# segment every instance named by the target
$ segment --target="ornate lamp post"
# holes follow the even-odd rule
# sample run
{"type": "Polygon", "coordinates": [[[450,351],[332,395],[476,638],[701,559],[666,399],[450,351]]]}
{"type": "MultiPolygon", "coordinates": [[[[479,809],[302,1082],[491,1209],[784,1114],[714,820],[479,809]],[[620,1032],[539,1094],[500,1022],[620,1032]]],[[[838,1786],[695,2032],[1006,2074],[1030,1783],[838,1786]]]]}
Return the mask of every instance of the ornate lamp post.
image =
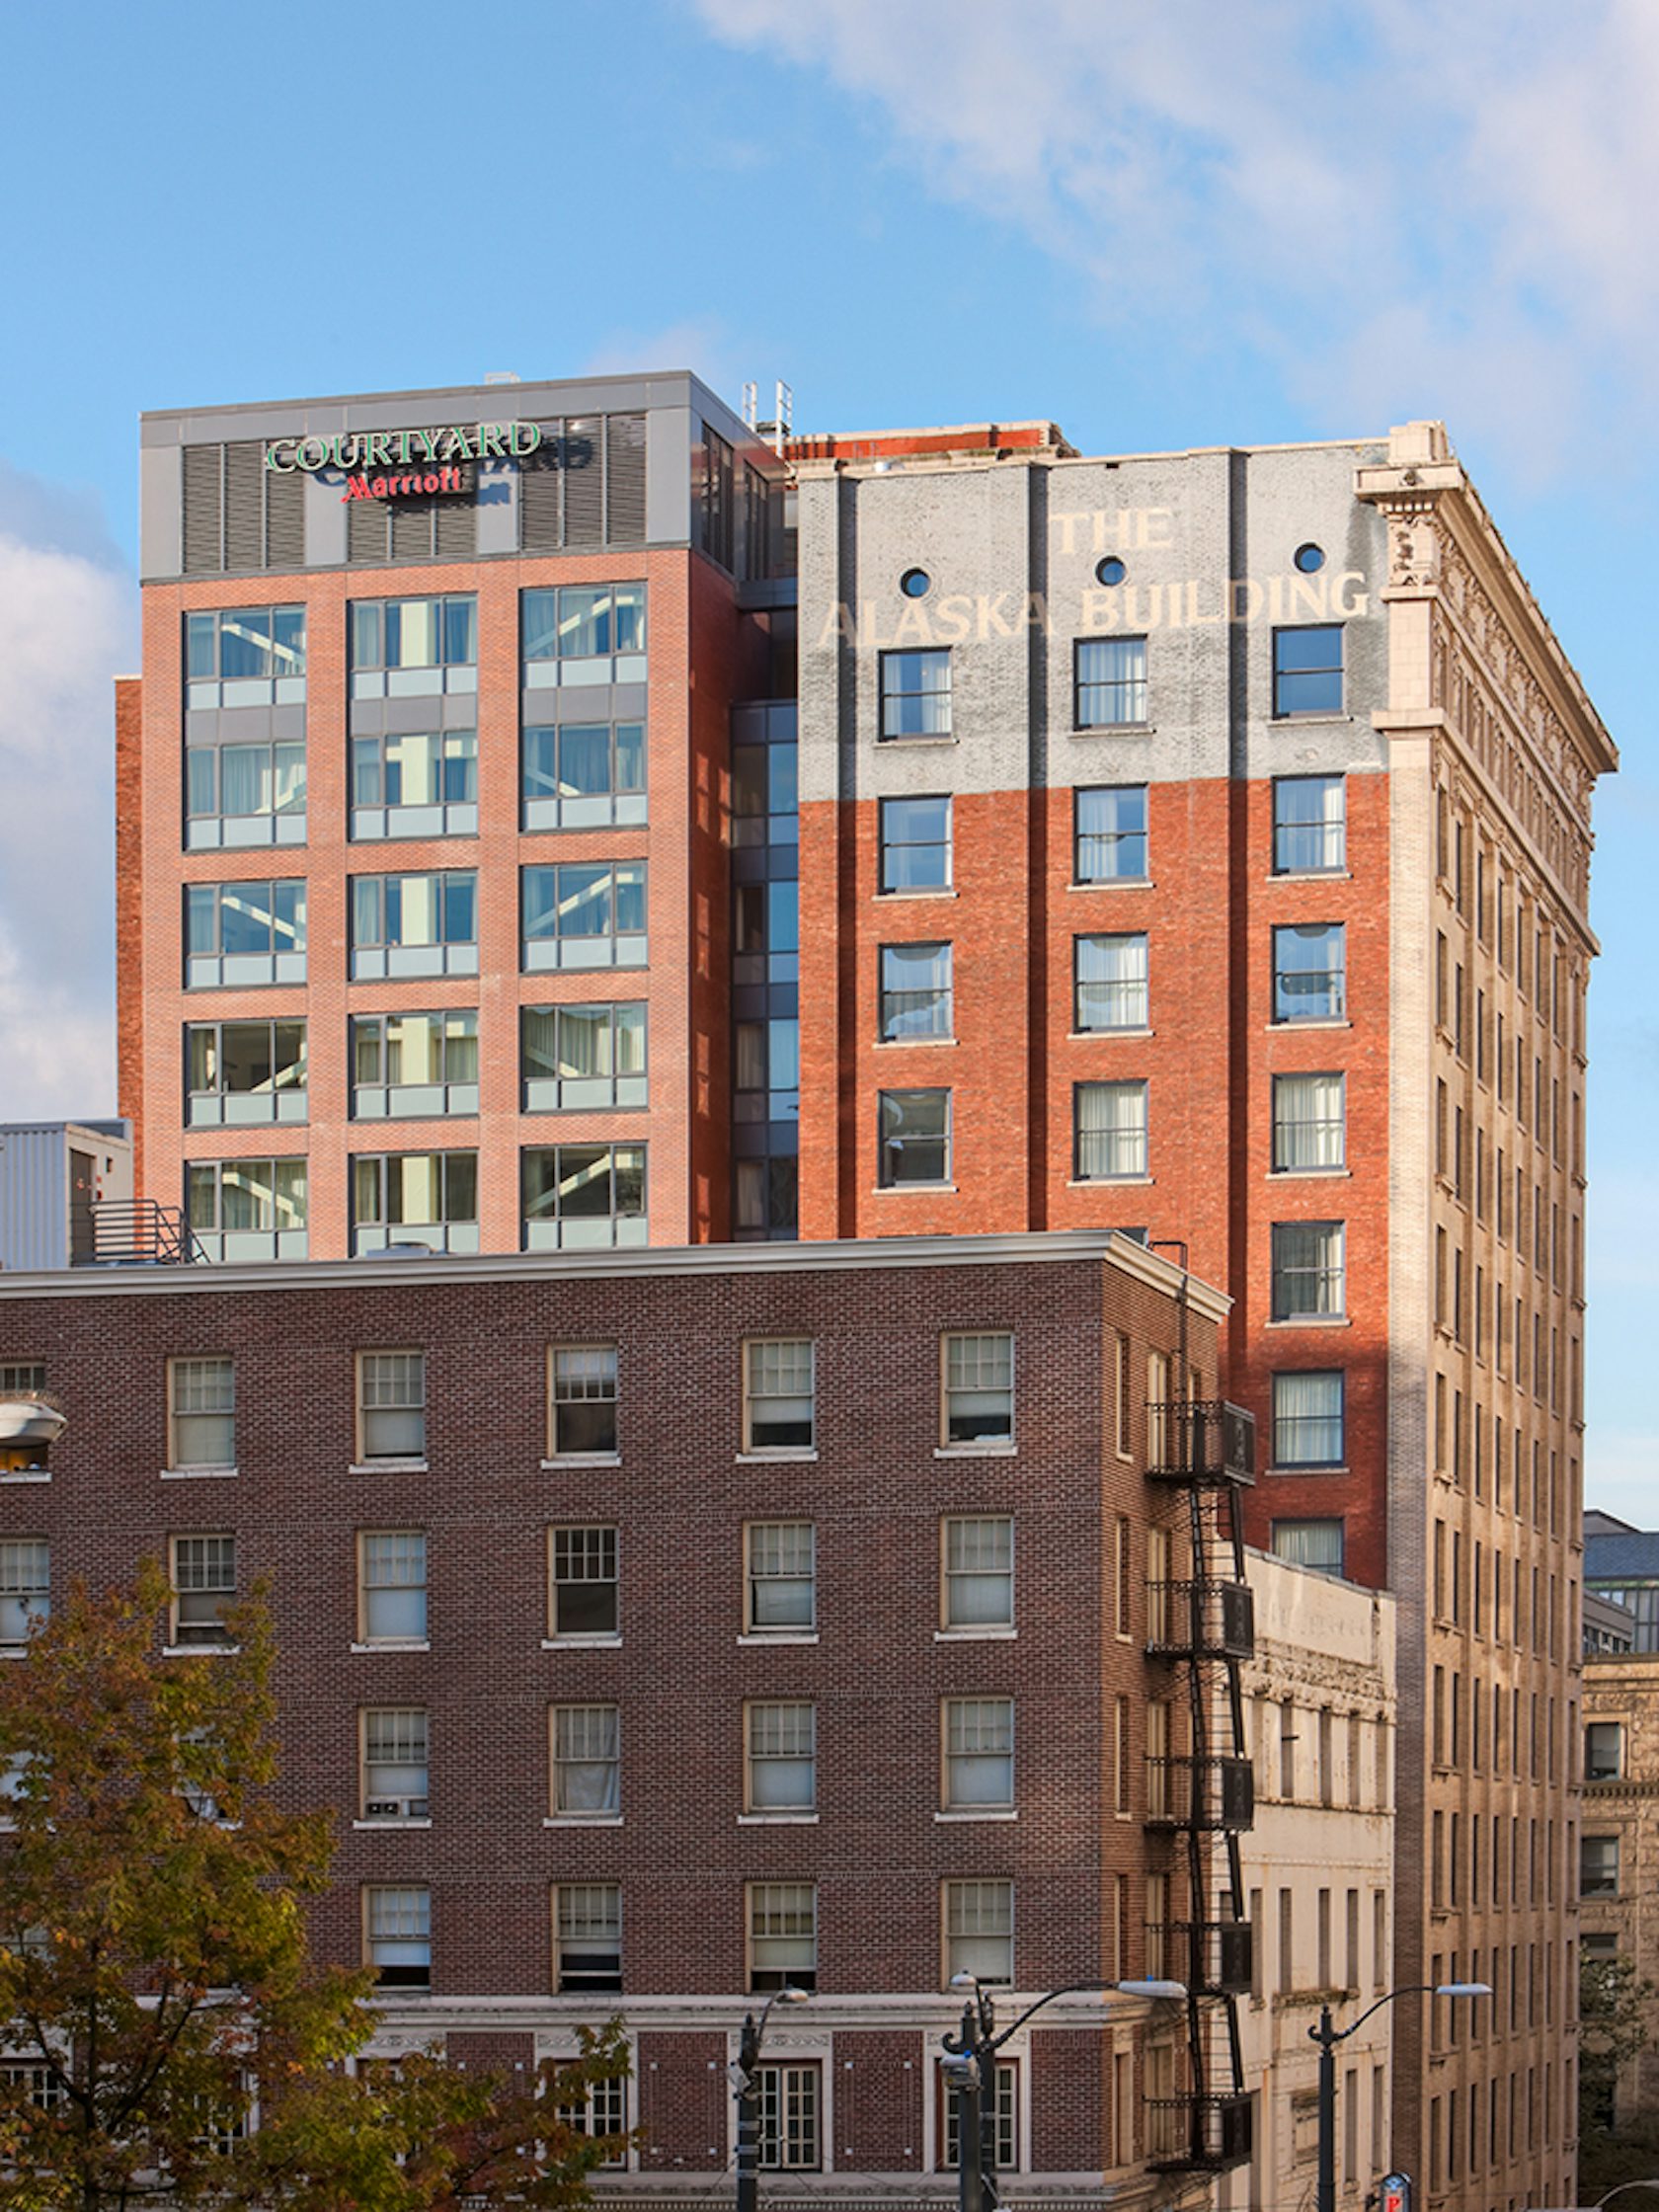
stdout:
{"type": "Polygon", "coordinates": [[[776,2003],[797,2004],[808,2002],[809,1992],[787,1985],[770,1994],[757,2018],[751,2010],[746,2014],[741,2035],[739,2058],[727,2068],[737,2102],[737,2212],[758,2212],[758,2066],[761,2043],[770,2012],[776,2003]]]}

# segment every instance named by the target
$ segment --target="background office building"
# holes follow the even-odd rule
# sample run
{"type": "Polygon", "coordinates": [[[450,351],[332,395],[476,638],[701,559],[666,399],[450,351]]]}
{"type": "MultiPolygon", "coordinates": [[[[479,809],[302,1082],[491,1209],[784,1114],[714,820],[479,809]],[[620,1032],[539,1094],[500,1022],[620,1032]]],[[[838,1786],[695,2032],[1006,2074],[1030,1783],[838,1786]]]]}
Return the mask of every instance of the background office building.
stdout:
{"type": "Polygon", "coordinates": [[[339,1256],[406,1242],[487,1252],[782,1235],[826,1239],[1116,1227],[1175,1247],[1233,1300],[1221,1344],[1226,1393],[1255,1414],[1264,1446],[1248,1530],[1282,1558],[1399,1593],[1394,1981],[1523,1976],[1438,2047],[1416,1999],[1395,2007],[1393,2154],[1433,2204],[1565,2203],[1572,2178],[1576,1681],[1590,801],[1615,750],[1438,424],[1346,443],[1088,458],[1045,423],[763,441],[687,377],[450,391],[149,417],[144,425],[145,680],[121,694],[122,1107],[138,1124],[143,1191],[185,1209],[210,1257],[339,1256]]]}

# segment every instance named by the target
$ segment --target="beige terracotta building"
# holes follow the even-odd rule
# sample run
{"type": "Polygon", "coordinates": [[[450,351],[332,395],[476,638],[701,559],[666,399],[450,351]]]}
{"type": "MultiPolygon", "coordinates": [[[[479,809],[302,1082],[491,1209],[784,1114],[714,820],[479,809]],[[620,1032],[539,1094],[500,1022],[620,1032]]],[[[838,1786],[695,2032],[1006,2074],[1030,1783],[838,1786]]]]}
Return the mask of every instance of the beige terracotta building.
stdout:
{"type": "MultiPolygon", "coordinates": [[[[1580,1937],[1584,1957],[1630,1957],[1641,1975],[1659,1984],[1659,1654],[1629,1652],[1587,1656],[1583,1679],[1583,1792],[1578,1873],[1580,1937]]],[[[1615,2096],[1615,2121],[1625,2120],[1638,2110],[1659,2109],[1659,2049],[1649,2048],[1621,2074],[1615,2096]]]]}

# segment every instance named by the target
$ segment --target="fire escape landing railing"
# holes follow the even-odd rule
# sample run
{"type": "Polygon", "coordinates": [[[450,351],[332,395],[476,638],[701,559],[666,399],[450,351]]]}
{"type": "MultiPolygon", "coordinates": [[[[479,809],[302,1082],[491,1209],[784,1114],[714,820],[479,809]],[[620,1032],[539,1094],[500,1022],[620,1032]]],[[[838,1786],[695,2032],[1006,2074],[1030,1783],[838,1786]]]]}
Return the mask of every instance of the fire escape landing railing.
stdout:
{"type": "Polygon", "coordinates": [[[203,1256],[183,1211],[146,1198],[127,1201],[99,1201],[92,1206],[92,1234],[90,1247],[77,1255],[77,1265],[183,1265],[199,1261],[203,1256]]]}

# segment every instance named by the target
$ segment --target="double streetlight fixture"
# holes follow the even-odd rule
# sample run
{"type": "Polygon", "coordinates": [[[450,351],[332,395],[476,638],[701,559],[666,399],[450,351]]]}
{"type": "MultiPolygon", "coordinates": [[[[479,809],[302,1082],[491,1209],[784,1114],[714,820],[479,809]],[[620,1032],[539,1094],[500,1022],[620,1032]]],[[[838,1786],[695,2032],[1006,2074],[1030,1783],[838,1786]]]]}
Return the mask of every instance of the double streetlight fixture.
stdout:
{"type": "Polygon", "coordinates": [[[757,2077],[761,2043],[771,2010],[776,2003],[801,2004],[808,2001],[809,1993],[801,1988],[786,1985],[770,1994],[757,2018],[751,2010],[745,2015],[738,2059],[728,2066],[728,2076],[735,2093],[737,2107],[737,2212],[756,2212],[758,2196],[759,2087],[757,2077]]]}
{"type": "Polygon", "coordinates": [[[1403,1996],[1428,1994],[1456,1999],[1472,1999],[1491,1995],[1490,1985],[1478,1981],[1430,1985],[1415,1985],[1391,1991],[1379,1999],[1345,2029],[1335,2028],[1328,2004],[1321,2006],[1319,2023],[1308,2028],[1308,2035],[1319,2047],[1318,2078],[1318,2158],[1315,2212],[1336,2212],[1335,2152],[1335,2047],[1352,2035],[1379,2011],[1403,1996]]]}
{"type": "Polygon", "coordinates": [[[995,2184],[995,2054],[1038,2011],[1062,1996],[1085,1993],[1117,1994],[1148,2000],[1185,2000],[1188,1986],[1178,1981],[1155,1979],[1084,1982],[1050,1991],[1031,2004],[1000,2031],[996,2030],[993,1999],[976,1976],[965,1971],[952,1977],[950,1987],[965,1994],[960,2030],[941,2039],[947,2055],[940,2072],[956,2098],[960,2212],[993,2212],[999,2201],[995,2184]]]}

